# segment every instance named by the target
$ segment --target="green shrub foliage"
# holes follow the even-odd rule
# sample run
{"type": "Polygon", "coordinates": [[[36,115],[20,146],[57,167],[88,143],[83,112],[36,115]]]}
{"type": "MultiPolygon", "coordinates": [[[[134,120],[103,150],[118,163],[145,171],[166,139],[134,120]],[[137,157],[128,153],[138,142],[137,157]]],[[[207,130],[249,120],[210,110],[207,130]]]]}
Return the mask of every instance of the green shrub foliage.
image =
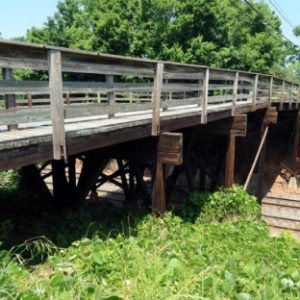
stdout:
{"type": "Polygon", "coordinates": [[[221,222],[229,218],[254,219],[260,216],[260,206],[257,201],[256,197],[253,196],[244,191],[242,187],[235,184],[232,188],[222,188],[218,191],[213,193],[193,193],[184,206],[183,212],[183,216],[191,220],[195,220],[198,216],[200,222],[215,222],[213,221],[221,222]]]}

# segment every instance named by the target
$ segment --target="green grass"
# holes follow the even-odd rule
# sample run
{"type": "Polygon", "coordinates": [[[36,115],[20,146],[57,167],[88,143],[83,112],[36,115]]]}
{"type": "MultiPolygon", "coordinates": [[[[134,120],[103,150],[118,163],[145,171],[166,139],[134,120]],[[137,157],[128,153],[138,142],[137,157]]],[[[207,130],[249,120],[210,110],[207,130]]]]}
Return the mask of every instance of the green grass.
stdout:
{"type": "Polygon", "coordinates": [[[235,299],[239,300],[256,299],[300,299],[300,246],[288,233],[278,238],[270,237],[268,229],[264,223],[259,220],[259,208],[254,198],[243,192],[240,186],[210,194],[193,194],[181,211],[181,217],[170,212],[160,219],[147,215],[134,215],[122,210],[107,206],[98,208],[85,206],[78,212],[70,211],[55,215],[55,212],[48,212],[36,219],[11,220],[3,225],[0,229],[7,232],[3,239],[7,239],[0,252],[0,299],[23,299],[27,300],[42,299],[146,299],[235,299]],[[14,238],[20,232],[22,237],[25,231],[21,224],[26,224],[27,236],[44,233],[48,236],[28,239],[20,245],[8,247],[8,241],[14,238]]]}
{"type": "MultiPolygon", "coordinates": [[[[160,219],[149,216],[143,218],[132,231],[131,236],[119,234],[113,238],[104,239],[96,234],[91,238],[81,238],[66,249],[53,249],[50,244],[48,251],[56,251],[43,263],[29,268],[14,258],[13,252],[1,251],[0,284],[1,288],[0,297],[7,299],[170,299],[300,299],[300,246],[288,235],[275,239],[271,238],[266,227],[262,222],[241,220],[237,222],[229,221],[211,224],[189,223],[169,213],[160,219]]],[[[44,241],[34,247],[46,248],[47,242],[44,241]]]]}

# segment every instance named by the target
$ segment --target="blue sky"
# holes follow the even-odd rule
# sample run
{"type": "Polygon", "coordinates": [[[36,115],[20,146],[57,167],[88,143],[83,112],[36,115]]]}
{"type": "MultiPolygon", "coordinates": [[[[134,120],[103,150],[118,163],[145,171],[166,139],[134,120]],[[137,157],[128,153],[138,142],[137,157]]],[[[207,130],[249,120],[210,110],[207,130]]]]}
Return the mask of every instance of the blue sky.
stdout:
{"type": "Polygon", "coordinates": [[[52,16],[56,10],[56,6],[59,0],[0,0],[0,5],[1,9],[0,14],[0,30],[2,37],[8,39],[19,36],[24,36],[27,30],[34,26],[40,27],[44,24],[47,19],[47,16],[52,16]]]}
{"type": "MultiPolygon", "coordinates": [[[[7,39],[19,36],[25,35],[27,29],[31,28],[32,26],[41,27],[47,19],[47,16],[51,16],[54,14],[58,0],[0,0],[0,5],[1,9],[0,16],[0,32],[2,33],[2,37],[7,39]]],[[[295,25],[300,25],[300,0],[256,0],[266,2],[270,4],[270,1],[277,3],[291,22],[295,25]]],[[[300,45],[300,39],[295,37],[290,26],[283,20],[282,30],[285,35],[296,44],[300,45]]],[[[275,9],[271,6],[273,10],[275,9]]]]}

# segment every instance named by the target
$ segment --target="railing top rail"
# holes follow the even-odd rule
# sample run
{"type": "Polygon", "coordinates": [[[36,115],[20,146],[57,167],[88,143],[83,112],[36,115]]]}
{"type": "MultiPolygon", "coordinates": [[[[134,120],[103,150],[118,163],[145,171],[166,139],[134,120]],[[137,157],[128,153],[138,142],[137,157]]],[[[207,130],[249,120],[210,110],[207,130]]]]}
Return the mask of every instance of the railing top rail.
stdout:
{"type": "MultiPolygon", "coordinates": [[[[167,61],[153,60],[145,58],[137,58],[125,56],[115,55],[69,48],[60,47],[49,45],[39,44],[24,42],[0,39],[0,57],[18,57],[20,52],[22,54],[20,58],[21,59],[27,55],[32,57],[34,53],[44,54],[45,56],[48,50],[55,50],[59,51],[67,56],[72,57],[80,58],[80,60],[87,59],[95,59],[104,60],[108,63],[128,64],[135,65],[141,67],[152,67],[158,63],[164,63],[165,67],[165,72],[169,72],[168,71],[167,67],[172,68],[189,68],[193,72],[199,72],[199,70],[208,69],[212,71],[233,73],[238,72],[242,74],[247,74],[253,76],[257,75],[265,77],[273,77],[278,80],[283,80],[270,74],[258,73],[242,70],[237,70],[218,68],[211,67],[203,65],[180,63],[167,61]],[[5,53],[10,53],[6,55],[5,53]]],[[[295,83],[293,84],[299,85],[299,83],[295,83]]],[[[293,82],[285,81],[291,83],[293,82]]]]}

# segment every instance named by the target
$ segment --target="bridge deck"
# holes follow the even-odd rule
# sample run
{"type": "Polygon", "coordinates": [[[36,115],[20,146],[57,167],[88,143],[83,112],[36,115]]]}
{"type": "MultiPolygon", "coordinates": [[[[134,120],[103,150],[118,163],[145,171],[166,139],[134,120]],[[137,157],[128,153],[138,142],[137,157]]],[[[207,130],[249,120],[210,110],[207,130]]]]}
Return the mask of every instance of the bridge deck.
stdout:
{"type": "MultiPolygon", "coordinates": [[[[78,118],[65,121],[65,129],[67,137],[89,136],[95,134],[111,132],[131,127],[137,128],[146,124],[151,124],[152,120],[152,112],[150,110],[131,113],[122,113],[118,114],[113,118],[108,118],[108,115],[102,115],[95,117],[78,118]]],[[[5,127],[2,127],[0,133],[0,150],[26,146],[43,142],[52,142],[52,127],[51,122],[40,122],[36,123],[31,123],[19,124],[19,130],[7,131],[5,127]]],[[[202,109],[195,105],[191,106],[185,106],[178,109],[171,109],[168,111],[162,111],[160,115],[162,121],[167,120],[172,120],[179,123],[182,118],[194,116],[201,116],[202,109]]],[[[216,112],[231,111],[231,104],[222,104],[218,105],[213,105],[208,108],[208,114],[213,114],[216,112]]],[[[252,106],[249,102],[238,105],[238,108],[247,108],[250,112],[252,106]]],[[[185,124],[181,124],[182,128],[184,128],[185,124]]]]}
{"type": "Polygon", "coordinates": [[[217,119],[230,117],[236,114],[250,112],[275,104],[283,108],[286,104],[290,110],[298,108],[300,97],[300,89],[298,85],[264,74],[211,68],[206,66],[191,65],[115,56],[61,48],[8,41],[0,41],[0,66],[3,70],[3,80],[0,80],[0,169],[15,168],[42,160],[51,159],[61,159],[69,155],[152,135],[157,137],[162,131],[178,129],[199,124],[204,124],[217,119]],[[30,69],[34,78],[36,72],[43,72],[44,80],[14,80],[12,69],[30,69]]]}

